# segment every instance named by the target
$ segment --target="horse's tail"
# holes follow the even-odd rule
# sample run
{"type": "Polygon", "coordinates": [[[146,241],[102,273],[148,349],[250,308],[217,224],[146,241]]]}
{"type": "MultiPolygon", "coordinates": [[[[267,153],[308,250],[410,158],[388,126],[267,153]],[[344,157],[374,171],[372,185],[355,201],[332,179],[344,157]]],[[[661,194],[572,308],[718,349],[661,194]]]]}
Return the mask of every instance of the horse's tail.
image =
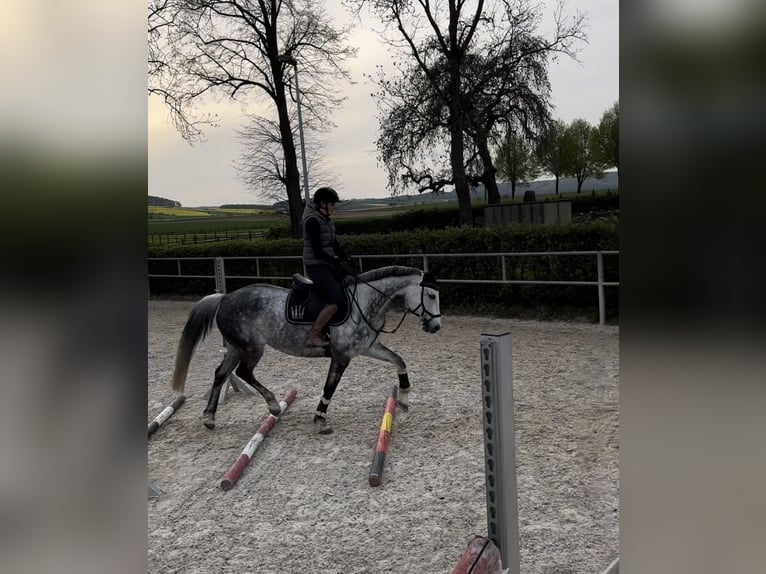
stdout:
{"type": "Polygon", "coordinates": [[[181,335],[176,355],[174,372],[172,379],[172,388],[178,392],[183,391],[191,358],[198,343],[205,338],[212,327],[215,316],[224,294],[218,293],[203,297],[193,308],[181,335]]]}

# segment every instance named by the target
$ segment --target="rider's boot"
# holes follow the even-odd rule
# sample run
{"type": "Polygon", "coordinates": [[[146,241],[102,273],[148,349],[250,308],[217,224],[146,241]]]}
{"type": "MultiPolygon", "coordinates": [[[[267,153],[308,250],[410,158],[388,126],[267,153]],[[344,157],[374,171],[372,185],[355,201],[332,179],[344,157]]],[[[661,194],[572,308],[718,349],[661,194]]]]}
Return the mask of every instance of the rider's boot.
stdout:
{"type": "Polygon", "coordinates": [[[334,304],[330,304],[325,306],[320,312],[314,322],[305,341],[305,347],[324,347],[329,345],[328,341],[325,340],[322,335],[324,328],[338,310],[338,306],[334,304]]]}

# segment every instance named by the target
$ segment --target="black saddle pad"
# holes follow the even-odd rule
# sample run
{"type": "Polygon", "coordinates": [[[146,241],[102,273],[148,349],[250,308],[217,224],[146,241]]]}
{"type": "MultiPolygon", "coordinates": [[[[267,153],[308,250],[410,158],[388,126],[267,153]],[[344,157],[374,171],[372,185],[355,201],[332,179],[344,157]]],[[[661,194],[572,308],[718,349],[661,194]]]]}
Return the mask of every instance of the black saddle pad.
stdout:
{"type": "MultiPolygon", "coordinates": [[[[288,323],[297,324],[312,324],[324,305],[318,297],[314,288],[310,286],[301,285],[296,287],[294,282],[286,300],[285,309],[285,316],[288,323]]],[[[350,314],[351,302],[349,291],[344,288],[343,291],[345,298],[344,302],[332,318],[329,325],[336,326],[345,322],[350,314]]]]}

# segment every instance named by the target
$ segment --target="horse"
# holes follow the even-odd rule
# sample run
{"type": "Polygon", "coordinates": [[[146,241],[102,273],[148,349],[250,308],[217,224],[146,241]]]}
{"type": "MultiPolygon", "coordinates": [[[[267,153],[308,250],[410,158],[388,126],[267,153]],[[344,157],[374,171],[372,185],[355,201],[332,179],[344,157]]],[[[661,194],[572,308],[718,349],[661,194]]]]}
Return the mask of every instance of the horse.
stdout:
{"type": "Polygon", "coordinates": [[[330,434],[333,430],[327,419],[328,408],[341,378],[353,357],[361,355],[391,363],[396,367],[399,380],[399,406],[407,411],[410,386],[406,364],[401,357],[378,340],[380,333],[395,332],[408,314],[420,317],[422,330],[435,334],[441,326],[438,286],[433,275],[415,268],[400,266],[388,266],[345,278],[342,285],[346,296],[346,303],[331,320],[327,329],[330,341],[328,347],[307,347],[303,344],[313,320],[310,309],[319,310],[322,306],[310,290],[311,281],[295,273],[292,289],[261,283],[249,285],[226,294],[218,293],[205,296],[195,304],[183,329],[176,356],[171,388],[178,392],[183,391],[191,358],[198,343],[206,337],[215,321],[224,341],[227,353],[216,369],[207,405],[202,416],[204,425],[209,429],[215,428],[215,417],[221,388],[232,372],[255,388],[266,402],[269,412],[277,417],[281,411],[279,402],[271,391],[256,380],[253,372],[263,354],[266,345],[284,353],[299,357],[330,357],[331,361],[322,394],[312,421],[320,434],[330,434]],[[387,310],[394,303],[404,311],[398,326],[392,331],[384,331],[387,310]]]}

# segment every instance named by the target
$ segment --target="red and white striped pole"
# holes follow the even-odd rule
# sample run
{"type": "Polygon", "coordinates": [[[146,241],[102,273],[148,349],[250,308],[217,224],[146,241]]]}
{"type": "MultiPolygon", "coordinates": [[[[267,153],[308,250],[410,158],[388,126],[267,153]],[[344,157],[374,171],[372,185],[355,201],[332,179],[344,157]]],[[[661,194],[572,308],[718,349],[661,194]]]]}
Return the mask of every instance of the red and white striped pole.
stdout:
{"type": "Polygon", "coordinates": [[[390,440],[390,436],[397,403],[398,387],[393,385],[392,391],[386,402],[385,410],[381,425],[378,439],[369,475],[369,484],[372,486],[379,486],[381,482],[388,445],[390,440]]]}
{"type": "MultiPolygon", "coordinates": [[[[260,426],[255,434],[245,446],[242,452],[221,481],[221,488],[226,491],[230,490],[236,483],[249,463],[255,452],[277,422],[279,417],[271,414],[270,413],[260,426]]],[[[293,401],[297,393],[297,389],[291,389],[282,399],[279,403],[281,408],[280,417],[293,401]]]]}
{"type": "Polygon", "coordinates": [[[469,543],[469,544],[450,574],[500,574],[503,572],[500,552],[491,540],[485,537],[479,536],[475,536],[469,543]]]}

